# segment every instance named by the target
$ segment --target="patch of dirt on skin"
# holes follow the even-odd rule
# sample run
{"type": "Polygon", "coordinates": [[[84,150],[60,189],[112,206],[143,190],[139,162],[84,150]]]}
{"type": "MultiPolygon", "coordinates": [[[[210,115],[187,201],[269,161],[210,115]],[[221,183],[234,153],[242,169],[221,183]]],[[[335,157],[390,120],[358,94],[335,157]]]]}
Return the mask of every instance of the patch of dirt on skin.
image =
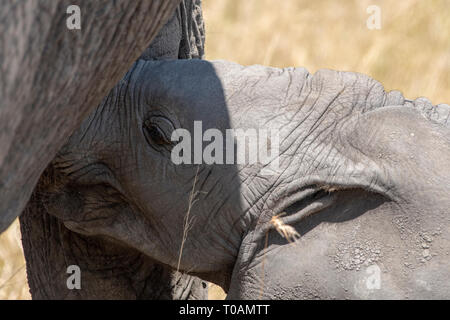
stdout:
{"type": "Polygon", "coordinates": [[[429,232],[425,231],[421,231],[416,239],[416,244],[418,247],[418,251],[422,252],[420,253],[422,254],[418,255],[417,259],[421,263],[426,263],[426,262],[431,260],[434,256],[437,256],[437,254],[433,252],[432,248],[433,242],[435,238],[441,235],[442,231],[440,227],[438,227],[435,231],[429,232]]]}
{"type": "Polygon", "coordinates": [[[364,267],[369,267],[369,266],[378,262],[382,256],[381,247],[376,241],[370,240],[364,241],[355,241],[343,242],[339,243],[334,254],[331,257],[333,260],[336,269],[350,271],[352,270],[359,271],[364,267]]]}
{"type": "Polygon", "coordinates": [[[411,239],[409,241],[413,244],[405,252],[403,256],[404,266],[410,269],[415,269],[416,267],[429,261],[438,254],[433,252],[432,246],[434,239],[442,234],[441,227],[438,227],[434,230],[424,230],[421,226],[419,218],[414,219],[403,215],[399,215],[394,217],[392,222],[396,227],[400,235],[401,240],[411,239]]]}

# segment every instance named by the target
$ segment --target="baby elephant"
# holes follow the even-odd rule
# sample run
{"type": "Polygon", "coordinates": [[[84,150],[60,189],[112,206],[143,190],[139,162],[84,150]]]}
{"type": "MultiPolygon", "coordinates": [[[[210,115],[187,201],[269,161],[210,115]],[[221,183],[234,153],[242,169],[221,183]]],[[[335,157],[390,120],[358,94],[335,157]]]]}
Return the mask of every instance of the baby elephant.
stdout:
{"type": "Polygon", "coordinates": [[[69,140],[51,165],[53,177],[45,192],[47,210],[71,230],[88,237],[93,236],[105,238],[171,267],[222,286],[231,299],[335,299],[383,298],[387,299],[450,298],[450,106],[444,105],[432,106],[427,99],[407,100],[398,92],[385,92],[380,83],[362,74],[321,70],[312,75],[302,68],[281,69],[259,66],[246,67],[224,61],[147,61],[139,60],[69,140]]]}

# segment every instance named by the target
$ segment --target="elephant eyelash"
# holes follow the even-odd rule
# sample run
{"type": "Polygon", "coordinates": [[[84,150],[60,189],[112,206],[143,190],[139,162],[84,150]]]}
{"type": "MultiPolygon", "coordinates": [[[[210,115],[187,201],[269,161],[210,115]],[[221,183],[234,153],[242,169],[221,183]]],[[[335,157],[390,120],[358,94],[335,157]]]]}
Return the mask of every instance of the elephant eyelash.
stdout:
{"type": "Polygon", "coordinates": [[[151,126],[146,126],[146,131],[147,129],[148,134],[153,141],[158,145],[172,144],[171,143],[171,141],[169,140],[161,129],[155,125],[149,125],[151,126]]]}

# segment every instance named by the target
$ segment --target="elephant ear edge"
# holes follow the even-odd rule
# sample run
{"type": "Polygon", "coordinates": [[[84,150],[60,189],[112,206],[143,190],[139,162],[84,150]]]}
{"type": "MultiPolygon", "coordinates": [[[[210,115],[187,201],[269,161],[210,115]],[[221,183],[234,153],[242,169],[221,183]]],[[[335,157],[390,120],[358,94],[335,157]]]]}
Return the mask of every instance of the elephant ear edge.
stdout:
{"type": "Polygon", "coordinates": [[[183,0],[179,8],[180,20],[182,24],[182,39],[180,47],[179,56],[180,59],[203,59],[205,55],[205,25],[202,11],[201,0],[183,0]]]}
{"type": "Polygon", "coordinates": [[[416,109],[427,119],[438,124],[443,125],[450,130],[450,105],[444,104],[433,105],[429,99],[422,97],[412,101],[408,101],[407,104],[416,109]]]}
{"type": "Polygon", "coordinates": [[[152,60],[183,59],[204,59],[205,53],[205,27],[201,4],[201,0],[182,0],[173,15],[155,38],[149,47],[144,51],[139,60],[151,61],[152,60]]]}
{"type": "Polygon", "coordinates": [[[414,100],[405,99],[401,92],[394,90],[386,93],[384,103],[383,101],[383,106],[387,106],[402,105],[406,107],[414,108],[425,118],[430,121],[446,127],[450,129],[450,105],[446,104],[441,104],[433,105],[429,99],[425,97],[420,97],[414,100]]]}

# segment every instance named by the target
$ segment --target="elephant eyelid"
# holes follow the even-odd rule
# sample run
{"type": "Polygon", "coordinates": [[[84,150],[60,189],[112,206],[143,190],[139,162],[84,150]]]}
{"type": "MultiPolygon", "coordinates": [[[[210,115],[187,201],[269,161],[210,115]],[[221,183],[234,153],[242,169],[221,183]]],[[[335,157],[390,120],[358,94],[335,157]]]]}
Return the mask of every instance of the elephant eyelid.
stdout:
{"type": "Polygon", "coordinates": [[[165,117],[159,116],[154,116],[144,121],[144,126],[143,131],[148,143],[151,145],[156,145],[160,147],[165,147],[163,146],[169,147],[173,144],[170,138],[172,133],[175,129],[171,121],[165,117]]]}

